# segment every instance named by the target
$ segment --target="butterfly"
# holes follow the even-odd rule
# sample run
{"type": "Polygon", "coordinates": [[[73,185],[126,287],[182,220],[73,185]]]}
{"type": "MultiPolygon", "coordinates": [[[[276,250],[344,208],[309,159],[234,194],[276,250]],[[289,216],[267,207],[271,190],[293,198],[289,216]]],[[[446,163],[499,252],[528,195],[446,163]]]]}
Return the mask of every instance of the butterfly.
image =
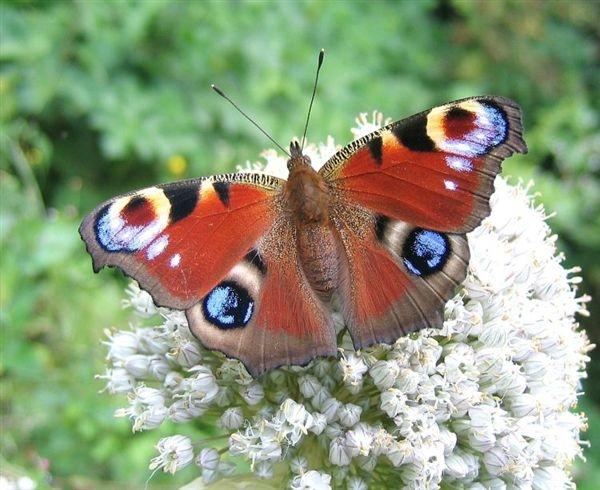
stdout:
{"type": "Polygon", "coordinates": [[[477,96],[451,102],[387,125],[346,145],[316,171],[296,140],[290,144],[287,180],[260,173],[233,173],[158,185],[110,199],[93,210],[83,221],[79,229],[97,273],[104,266],[117,266],[150,294],[157,305],[185,311],[190,330],[204,346],[240,360],[254,377],[280,365],[305,364],[317,356],[336,356],[337,345],[332,302],[336,302],[356,350],[377,343],[390,343],[403,335],[427,327],[441,327],[443,320],[443,306],[465,278],[470,255],[466,236],[490,213],[489,199],[503,158],[528,151],[522,136],[521,110],[515,102],[499,96],[477,96]]]}

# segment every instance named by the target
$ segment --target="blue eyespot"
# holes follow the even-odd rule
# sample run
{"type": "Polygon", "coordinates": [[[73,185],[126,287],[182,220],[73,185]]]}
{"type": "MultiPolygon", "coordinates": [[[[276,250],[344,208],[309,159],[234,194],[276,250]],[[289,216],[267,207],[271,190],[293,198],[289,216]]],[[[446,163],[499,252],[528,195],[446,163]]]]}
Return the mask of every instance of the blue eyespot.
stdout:
{"type": "Polygon", "coordinates": [[[252,317],[254,310],[254,302],[247,290],[236,283],[232,281],[224,281],[211,290],[203,300],[203,312],[206,319],[211,323],[217,327],[223,329],[237,328],[246,326],[252,317]]]}
{"type": "Polygon", "coordinates": [[[490,103],[482,103],[489,122],[488,124],[492,128],[485,128],[490,132],[487,143],[489,145],[488,149],[496,146],[505,141],[508,133],[508,126],[506,117],[501,109],[490,103]]]}
{"type": "Polygon", "coordinates": [[[443,268],[450,254],[450,244],[446,235],[438,232],[417,228],[409,233],[403,246],[402,255],[403,261],[407,269],[412,273],[419,276],[427,276],[440,270],[443,268]]]}

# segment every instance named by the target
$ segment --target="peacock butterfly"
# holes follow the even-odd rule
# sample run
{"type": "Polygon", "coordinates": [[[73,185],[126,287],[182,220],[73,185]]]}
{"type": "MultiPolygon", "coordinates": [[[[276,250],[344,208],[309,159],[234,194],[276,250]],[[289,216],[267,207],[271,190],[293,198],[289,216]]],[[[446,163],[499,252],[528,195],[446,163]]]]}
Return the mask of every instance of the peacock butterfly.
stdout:
{"type": "Polygon", "coordinates": [[[297,140],[290,143],[287,180],[259,173],[234,173],[159,185],[116,197],[98,206],[83,221],[79,229],[96,271],[105,266],[116,266],[147,290],[157,305],[185,310],[191,332],[206,346],[241,360],[254,376],[281,365],[306,363],[316,356],[335,356],[337,345],[332,316],[332,300],[335,296],[356,349],[380,342],[392,342],[400,336],[425,327],[441,327],[444,305],[465,277],[470,251],[465,234],[474,229],[489,213],[489,200],[502,160],[514,153],[528,151],[522,138],[521,109],[511,100],[496,96],[479,96],[454,101],[382,127],[342,148],[316,172],[297,140]]]}

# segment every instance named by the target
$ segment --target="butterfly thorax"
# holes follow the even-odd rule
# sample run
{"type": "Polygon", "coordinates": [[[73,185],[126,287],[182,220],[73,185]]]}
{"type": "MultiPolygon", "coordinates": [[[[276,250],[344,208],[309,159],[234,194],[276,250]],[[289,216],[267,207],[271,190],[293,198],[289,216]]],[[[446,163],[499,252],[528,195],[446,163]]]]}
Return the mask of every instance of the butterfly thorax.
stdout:
{"type": "MultiPolygon", "coordinates": [[[[310,160],[304,156],[302,161],[295,162],[287,165],[291,168],[289,176],[284,189],[284,194],[290,210],[293,221],[298,225],[312,223],[327,224],[329,220],[328,212],[329,202],[329,198],[327,186],[323,178],[310,166],[310,160]]],[[[290,162],[295,159],[293,157],[290,162]]]]}

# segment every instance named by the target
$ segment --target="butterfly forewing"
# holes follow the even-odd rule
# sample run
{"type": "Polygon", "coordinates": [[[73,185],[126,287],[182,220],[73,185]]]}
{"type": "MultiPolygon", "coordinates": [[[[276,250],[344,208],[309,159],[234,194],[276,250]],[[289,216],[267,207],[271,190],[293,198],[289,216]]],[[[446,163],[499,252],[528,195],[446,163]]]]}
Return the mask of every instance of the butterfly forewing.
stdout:
{"type": "Polygon", "coordinates": [[[105,266],[116,266],[137,281],[141,287],[149,292],[158,305],[181,309],[190,308],[223,278],[238,261],[245,255],[273,224],[276,214],[273,204],[281,187],[281,181],[273,177],[256,174],[232,174],[201,179],[189,180],[148,188],[109,200],[98,207],[84,219],[79,231],[93,259],[95,271],[105,266]]]}
{"type": "Polygon", "coordinates": [[[513,101],[499,97],[483,96],[456,101],[391,124],[352,143],[338,152],[319,170],[333,189],[343,194],[348,200],[358,203],[379,214],[404,221],[424,228],[456,233],[466,233],[478,225],[489,213],[489,198],[493,190],[494,178],[500,170],[501,160],[515,152],[526,153],[526,146],[523,140],[520,109],[513,101]]]}

